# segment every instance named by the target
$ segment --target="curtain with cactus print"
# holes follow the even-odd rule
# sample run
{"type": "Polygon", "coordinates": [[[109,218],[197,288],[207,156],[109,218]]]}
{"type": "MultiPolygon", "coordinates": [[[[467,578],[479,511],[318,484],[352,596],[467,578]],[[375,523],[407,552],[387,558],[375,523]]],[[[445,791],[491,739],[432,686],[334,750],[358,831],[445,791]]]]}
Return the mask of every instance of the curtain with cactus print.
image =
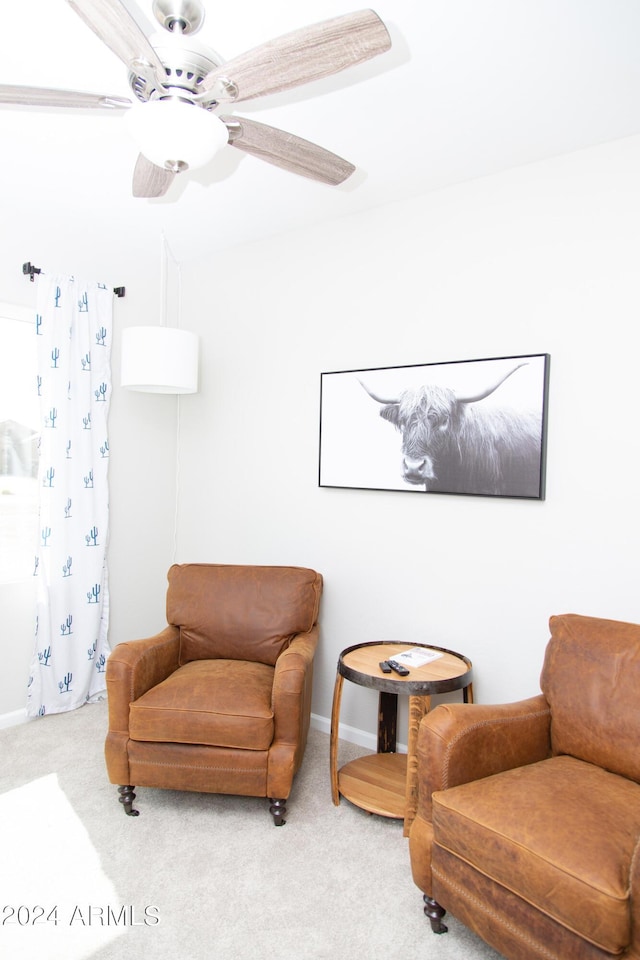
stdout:
{"type": "Polygon", "coordinates": [[[40,496],[39,539],[34,569],[37,585],[36,637],[27,698],[27,714],[33,717],[68,711],[105,696],[105,665],[109,651],[107,634],[109,608],[107,558],[109,502],[108,497],[109,446],[107,424],[111,393],[110,357],[112,330],[113,293],[102,284],[43,274],[38,280],[36,326],[38,353],[38,389],[41,417],[39,484],[40,496]]]}

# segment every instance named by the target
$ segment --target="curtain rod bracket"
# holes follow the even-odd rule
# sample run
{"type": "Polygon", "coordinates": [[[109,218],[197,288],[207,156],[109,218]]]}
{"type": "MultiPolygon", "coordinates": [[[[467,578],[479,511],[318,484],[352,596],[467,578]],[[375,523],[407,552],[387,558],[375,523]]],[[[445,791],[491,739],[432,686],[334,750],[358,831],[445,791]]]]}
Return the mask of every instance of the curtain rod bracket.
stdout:
{"type": "Polygon", "coordinates": [[[41,269],[34,266],[29,262],[27,262],[22,265],[23,275],[29,275],[31,283],[32,281],[33,283],[35,274],[41,274],[41,269]]]}
{"type": "MultiPolygon", "coordinates": [[[[31,283],[34,281],[34,275],[42,273],[41,269],[34,266],[29,262],[25,262],[22,266],[23,275],[29,275],[31,283]]],[[[113,293],[119,298],[123,298],[125,295],[125,286],[113,287],[113,293]]]]}

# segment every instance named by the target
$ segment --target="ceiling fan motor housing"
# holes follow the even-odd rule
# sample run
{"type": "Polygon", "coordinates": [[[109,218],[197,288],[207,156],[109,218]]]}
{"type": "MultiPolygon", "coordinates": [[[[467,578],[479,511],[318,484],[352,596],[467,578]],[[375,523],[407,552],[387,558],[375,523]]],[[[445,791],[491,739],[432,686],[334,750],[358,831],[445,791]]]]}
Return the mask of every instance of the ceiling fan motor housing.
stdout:
{"type": "Polygon", "coordinates": [[[171,35],[164,33],[148,39],[165,71],[160,71],[144,61],[134,61],[129,76],[129,83],[138,102],[127,116],[128,126],[143,155],[156,166],[175,173],[203,165],[230,140],[226,125],[211,113],[218,104],[215,90],[202,90],[202,84],[208,74],[222,64],[222,58],[208,47],[189,35],[199,30],[205,13],[198,0],[154,0],[153,12],[161,24],[171,35]]]}
{"type": "MultiPolygon", "coordinates": [[[[201,92],[199,88],[208,73],[223,63],[223,59],[209,48],[191,38],[187,39],[177,36],[168,41],[162,36],[152,38],[154,48],[167,73],[164,77],[157,77],[153,71],[145,71],[144,75],[134,69],[129,73],[129,83],[136,98],[142,102],[169,97],[178,97],[191,102],[201,92]]],[[[213,109],[217,104],[213,91],[209,100],[198,101],[198,105],[206,109],[213,109]]]]}

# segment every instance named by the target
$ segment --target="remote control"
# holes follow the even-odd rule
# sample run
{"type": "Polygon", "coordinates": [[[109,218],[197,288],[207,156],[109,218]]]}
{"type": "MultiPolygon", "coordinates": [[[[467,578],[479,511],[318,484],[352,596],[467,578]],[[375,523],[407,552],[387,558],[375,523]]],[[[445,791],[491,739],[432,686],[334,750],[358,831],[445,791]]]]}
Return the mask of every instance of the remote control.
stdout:
{"type": "Polygon", "coordinates": [[[378,664],[383,673],[387,674],[391,673],[391,668],[387,661],[382,661],[378,664]]]}
{"type": "Polygon", "coordinates": [[[403,676],[407,676],[410,672],[407,668],[393,660],[389,659],[387,662],[391,669],[395,671],[398,675],[403,676]]]}

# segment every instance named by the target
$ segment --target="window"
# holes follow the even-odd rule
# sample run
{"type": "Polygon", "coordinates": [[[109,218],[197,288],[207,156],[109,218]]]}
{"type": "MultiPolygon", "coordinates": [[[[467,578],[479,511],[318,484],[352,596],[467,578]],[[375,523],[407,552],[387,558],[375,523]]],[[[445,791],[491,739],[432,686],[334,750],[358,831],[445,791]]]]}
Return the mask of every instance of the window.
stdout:
{"type": "Polygon", "coordinates": [[[34,559],[37,543],[38,509],[38,445],[40,422],[37,392],[37,366],[34,310],[0,302],[0,584],[27,579],[33,575],[34,559]]]}

